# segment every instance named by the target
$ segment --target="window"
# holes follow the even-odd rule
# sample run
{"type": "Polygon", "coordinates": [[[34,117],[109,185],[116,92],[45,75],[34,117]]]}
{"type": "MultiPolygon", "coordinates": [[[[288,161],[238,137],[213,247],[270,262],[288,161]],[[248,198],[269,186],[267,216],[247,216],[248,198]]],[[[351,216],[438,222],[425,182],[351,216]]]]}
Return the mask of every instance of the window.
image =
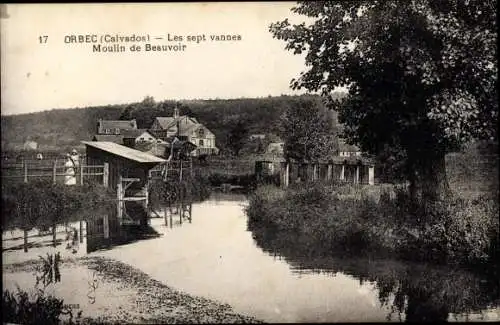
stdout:
{"type": "Polygon", "coordinates": [[[203,139],[200,139],[199,141],[199,145],[202,146],[204,145],[204,143],[203,139]]]}
{"type": "Polygon", "coordinates": [[[115,128],[115,134],[118,134],[116,135],[120,134],[120,129],[119,128],[115,128]]]}
{"type": "Polygon", "coordinates": [[[198,137],[202,137],[201,138],[205,137],[205,132],[203,128],[200,128],[198,131],[198,137]]]}
{"type": "Polygon", "coordinates": [[[163,142],[159,139],[155,142],[159,143],[163,142]]]}

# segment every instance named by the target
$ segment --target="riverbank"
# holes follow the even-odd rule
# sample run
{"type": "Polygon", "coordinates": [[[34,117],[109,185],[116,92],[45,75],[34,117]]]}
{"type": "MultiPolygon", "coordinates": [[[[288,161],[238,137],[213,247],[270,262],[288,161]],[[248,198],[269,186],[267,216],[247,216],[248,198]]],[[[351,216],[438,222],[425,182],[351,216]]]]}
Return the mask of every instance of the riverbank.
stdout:
{"type": "Polygon", "coordinates": [[[315,249],[327,255],[333,250],[348,252],[367,252],[409,260],[461,265],[494,264],[498,255],[498,202],[493,195],[480,195],[474,198],[454,197],[445,202],[434,202],[423,207],[414,204],[403,189],[391,185],[367,186],[334,185],[317,183],[291,187],[285,190],[271,186],[260,187],[251,195],[247,211],[250,227],[265,227],[278,231],[287,231],[316,238],[315,249]]]}
{"type": "MultiPolygon", "coordinates": [[[[143,272],[124,263],[103,257],[84,257],[76,259],[65,259],[60,266],[61,282],[46,287],[45,292],[64,299],[64,303],[72,305],[76,312],[82,310],[82,321],[87,324],[104,323],[259,323],[256,319],[235,313],[229,305],[221,304],[211,300],[186,294],[153,279],[143,272]]],[[[7,265],[3,266],[3,278],[4,290],[15,292],[17,284],[23,290],[33,291],[35,283],[34,273],[39,263],[33,260],[28,262],[7,265]]]]}

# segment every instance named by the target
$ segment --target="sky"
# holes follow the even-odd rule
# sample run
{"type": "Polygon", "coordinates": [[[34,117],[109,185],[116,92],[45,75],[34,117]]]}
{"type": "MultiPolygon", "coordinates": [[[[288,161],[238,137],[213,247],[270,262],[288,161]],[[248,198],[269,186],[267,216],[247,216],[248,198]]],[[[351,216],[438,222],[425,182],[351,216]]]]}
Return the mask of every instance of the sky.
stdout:
{"type": "Polygon", "coordinates": [[[289,18],[294,22],[299,22],[302,18],[290,12],[295,2],[234,3],[74,4],[10,4],[2,8],[1,31],[1,115],[29,113],[57,108],[67,108],[126,103],[141,101],[146,96],[153,96],[156,101],[166,100],[261,97],[300,93],[289,89],[290,81],[305,69],[304,58],[284,49],[286,43],[273,38],[268,29],[270,23],[289,18]],[[129,36],[135,35],[150,36],[150,41],[134,43],[116,43],[126,47],[126,52],[94,52],[94,45],[108,46],[114,43],[100,43],[100,37],[129,36]],[[147,43],[154,45],[185,45],[184,51],[144,51],[147,43]],[[69,43],[71,35],[96,35],[98,43],[69,43]],[[210,35],[240,35],[240,41],[211,41],[210,35]],[[206,41],[188,43],[187,36],[205,36],[206,41]],[[142,52],[130,52],[130,45],[141,45],[142,52]],[[172,40],[175,36],[182,37],[182,42],[172,40]]]}

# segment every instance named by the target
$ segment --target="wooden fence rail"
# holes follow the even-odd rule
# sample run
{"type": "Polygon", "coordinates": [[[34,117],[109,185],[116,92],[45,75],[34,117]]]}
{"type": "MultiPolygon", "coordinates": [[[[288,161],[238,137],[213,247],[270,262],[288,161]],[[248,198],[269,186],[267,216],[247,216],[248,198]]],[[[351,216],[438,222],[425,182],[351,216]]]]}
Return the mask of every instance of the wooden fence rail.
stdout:
{"type": "Polygon", "coordinates": [[[75,167],[58,166],[57,161],[53,161],[52,166],[47,166],[36,164],[31,165],[27,163],[22,164],[8,165],[1,164],[1,179],[11,179],[22,178],[24,182],[28,182],[30,178],[52,178],[53,183],[57,183],[58,177],[75,177],[76,183],[83,186],[85,178],[93,178],[97,180],[99,179],[95,176],[101,176],[102,182],[103,185],[107,186],[109,175],[109,166],[106,162],[104,165],[87,165],[81,164],[75,167]],[[69,168],[73,168],[73,171],[68,171],[69,168]]]}

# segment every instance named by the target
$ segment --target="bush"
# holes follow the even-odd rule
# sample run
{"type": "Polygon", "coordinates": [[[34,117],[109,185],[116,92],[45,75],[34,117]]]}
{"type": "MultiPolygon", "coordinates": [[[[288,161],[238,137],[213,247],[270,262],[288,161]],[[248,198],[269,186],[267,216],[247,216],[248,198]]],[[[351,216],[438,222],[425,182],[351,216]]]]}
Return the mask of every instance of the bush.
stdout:
{"type": "Polygon", "coordinates": [[[471,199],[452,197],[445,201],[427,203],[422,205],[412,201],[404,187],[391,189],[381,188],[377,195],[374,191],[352,186],[334,186],[315,183],[292,186],[285,191],[273,186],[261,186],[251,195],[247,212],[251,226],[256,224],[267,225],[278,231],[292,231],[315,238],[318,247],[329,249],[340,248],[351,251],[373,251],[396,254],[405,259],[464,264],[487,263],[494,261],[499,251],[498,243],[499,231],[498,214],[499,210],[498,201],[487,196],[471,199]]]}
{"type": "Polygon", "coordinates": [[[12,293],[7,290],[3,292],[2,307],[2,315],[3,322],[22,324],[58,324],[60,321],[60,317],[65,310],[63,300],[50,296],[46,296],[41,293],[37,293],[34,298],[31,298],[27,292],[18,289],[18,293],[12,293]]]}
{"type": "Polygon", "coordinates": [[[475,199],[466,199],[458,197],[451,197],[445,201],[431,202],[422,207],[418,207],[413,211],[407,211],[407,215],[414,219],[419,220],[420,224],[412,229],[408,227],[402,231],[400,250],[405,257],[410,255],[414,258],[452,263],[469,264],[489,262],[497,249],[498,229],[499,225],[498,218],[499,209],[498,202],[485,196],[481,196],[475,199]]]}
{"type": "Polygon", "coordinates": [[[209,182],[207,178],[201,175],[196,175],[191,178],[187,178],[180,182],[178,180],[168,179],[166,181],[159,179],[150,182],[149,187],[149,202],[153,208],[159,208],[167,204],[173,204],[182,198],[192,202],[204,200],[210,196],[211,191],[209,182]]]}
{"type": "Polygon", "coordinates": [[[36,227],[41,229],[53,226],[55,224],[81,220],[82,219],[92,217],[96,211],[100,211],[113,207],[113,200],[115,200],[115,194],[108,189],[98,184],[86,184],[82,186],[69,186],[61,184],[54,184],[50,181],[44,180],[36,180],[28,183],[14,183],[2,184],[2,226],[6,229],[19,228],[28,230],[36,227]]]}

